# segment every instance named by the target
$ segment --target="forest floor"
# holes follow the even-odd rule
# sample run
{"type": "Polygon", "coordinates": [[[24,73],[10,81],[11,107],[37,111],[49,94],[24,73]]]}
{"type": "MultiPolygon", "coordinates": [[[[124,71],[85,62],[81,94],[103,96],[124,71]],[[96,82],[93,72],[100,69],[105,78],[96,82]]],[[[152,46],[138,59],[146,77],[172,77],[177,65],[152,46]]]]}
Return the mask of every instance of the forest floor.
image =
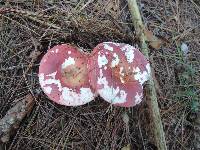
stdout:
{"type": "MultiPolygon", "coordinates": [[[[86,105],[77,107],[68,107],[59,105],[50,101],[42,91],[39,84],[38,77],[38,69],[40,60],[47,50],[55,45],[65,43],[70,43],[82,48],[90,52],[97,44],[107,41],[111,41],[125,43],[136,46],[140,45],[136,36],[126,0],[94,0],[44,1],[36,0],[28,2],[24,0],[17,1],[9,0],[10,1],[0,2],[0,118],[3,118],[7,111],[28,94],[32,94],[35,99],[35,104],[31,112],[23,121],[15,133],[7,143],[1,145],[0,148],[13,150],[38,149],[52,149],[103,150],[132,149],[137,150],[152,150],[157,149],[153,142],[151,124],[149,117],[149,112],[145,98],[142,103],[132,108],[126,108],[112,107],[100,98],[98,98],[86,105]]],[[[160,47],[153,47],[149,43],[151,63],[152,67],[155,71],[155,79],[159,106],[166,139],[168,149],[175,150],[197,149],[200,145],[200,112],[199,108],[200,98],[200,4],[199,0],[175,0],[171,1],[165,0],[139,0],[138,3],[144,24],[146,28],[162,41],[160,47]]]]}

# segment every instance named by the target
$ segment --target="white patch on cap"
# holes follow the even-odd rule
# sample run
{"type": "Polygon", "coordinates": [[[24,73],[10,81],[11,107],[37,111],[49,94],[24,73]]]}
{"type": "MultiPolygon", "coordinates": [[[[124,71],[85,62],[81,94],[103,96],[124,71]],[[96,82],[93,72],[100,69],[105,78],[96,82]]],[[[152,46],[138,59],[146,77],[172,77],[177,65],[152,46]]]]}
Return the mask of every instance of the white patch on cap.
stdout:
{"type": "Polygon", "coordinates": [[[57,85],[59,91],[62,92],[62,96],[61,94],[60,99],[59,103],[62,104],[70,106],[73,106],[82,105],[91,101],[94,99],[94,95],[91,90],[90,88],[80,88],[80,93],[78,93],[67,87],[62,87],[60,80],[56,80],[55,77],[55,76],[57,72],[54,72],[46,76],[50,77],[50,79],[46,79],[45,81],[44,73],[40,73],[39,76],[39,81],[41,86],[46,94],[51,94],[52,90],[51,84],[53,84],[57,85]]]}
{"type": "Polygon", "coordinates": [[[71,51],[68,51],[68,54],[71,54],[71,51]]]}
{"type": "Polygon", "coordinates": [[[113,44],[113,42],[103,42],[103,44],[113,44]]]}
{"type": "Polygon", "coordinates": [[[44,82],[44,73],[41,73],[37,76],[39,76],[39,81],[41,85],[42,86],[46,85],[42,82],[44,82]]]}
{"type": "Polygon", "coordinates": [[[100,85],[103,85],[103,88],[98,90],[98,92],[102,98],[103,98],[107,101],[113,104],[119,103],[123,103],[126,102],[127,93],[123,90],[120,90],[118,86],[116,89],[112,86],[110,87],[108,84],[108,80],[107,82],[106,77],[103,77],[102,69],[100,69],[100,77],[98,77],[98,81],[96,82],[100,85]]]}
{"type": "Polygon", "coordinates": [[[67,58],[69,59],[65,59],[64,63],[62,65],[62,69],[66,68],[68,66],[76,64],[75,63],[75,59],[71,57],[67,58]]]}
{"type": "Polygon", "coordinates": [[[140,95],[137,93],[139,92],[137,92],[134,98],[135,103],[138,104],[142,101],[143,95],[141,92],[140,95]]]}
{"type": "Polygon", "coordinates": [[[56,49],[55,52],[58,53],[59,49],[56,49]]]}
{"type": "Polygon", "coordinates": [[[49,86],[45,87],[44,88],[45,93],[50,94],[51,94],[52,88],[49,86]]]}
{"type": "Polygon", "coordinates": [[[113,47],[108,44],[104,44],[106,43],[102,44],[104,45],[104,49],[106,49],[110,51],[113,51],[113,47]]]}
{"type": "Polygon", "coordinates": [[[115,53],[113,54],[114,60],[112,60],[111,65],[112,68],[118,65],[120,61],[118,55],[115,53]]]}
{"type": "Polygon", "coordinates": [[[112,43],[116,46],[120,46],[120,43],[114,43],[114,42],[112,43]]]}
{"type": "Polygon", "coordinates": [[[151,68],[149,62],[146,66],[147,71],[150,77],[151,73],[151,68]]]}
{"type": "Polygon", "coordinates": [[[132,46],[127,44],[126,45],[121,48],[121,49],[125,54],[126,58],[128,62],[128,63],[132,63],[134,58],[134,49],[136,49],[132,46]]]}
{"type": "Polygon", "coordinates": [[[46,75],[47,76],[52,77],[54,80],[57,73],[57,72],[58,71],[54,72],[50,74],[46,75]]]}
{"type": "Polygon", "coordinates": [[[107,70],[107,66],[104,66],[104,70],[107,70]]]}
{"type": "Polygon", "coordinates": [[[126,83],[125,82],[122,76],[124,76],[124,73],[122,73],[123,71],[123,67],[120,67],[120,73],[119,71],[120,75],[120,79],[122,83],[126,83]]]}
{"type": "Polygon", "coordinates": [[[120,43],[110,42],[102,42],[105,44],[112,44],[116,46],[120,46],[120,43]]]}
{"type": "Polygon", "coordinates": [[[39,76],[39,81],[42,88],[44,89],[46,85],[50,85],[53,84],[57,85],[59,91],[62,91],[62,88],[60,80],[55,79],[54,73],[55,75],[57,73],[55,73],[55,72],[48,75],[45,75],[51,77],[50,79],[46,79],[45,81],[44,77],[44,73],[40,73],[39,76]]]}
{"type": "Polygon", "coordinates": [[[108,61],[105,55],[100,56],[102,55],[98,55],[98,64],[99,68],[103,68],[101,67],[105,65],[109,62],[108,61]]]}
{"type": "Polygon", "coordinates": [[[146,71],[141,72],[139,68],[137,67],[133,69],[134,77],[136,81],[137,79],[142,86],[144,83],[145,82],[148,80],[149,80],[149,73],[146,71]]]}
{"type": "Polygon", "coordinates": [[[62,94],[60,98],[60,99],[64,101],[61,101],[61,103],[65,103],[69,106],[73,106],[82,105],[87,103],[94,99],[94,96],[90,88],[82,88],[80,89],[80,93],[77,93],[73,90],[66,87],[63,87],[62,94]]]}

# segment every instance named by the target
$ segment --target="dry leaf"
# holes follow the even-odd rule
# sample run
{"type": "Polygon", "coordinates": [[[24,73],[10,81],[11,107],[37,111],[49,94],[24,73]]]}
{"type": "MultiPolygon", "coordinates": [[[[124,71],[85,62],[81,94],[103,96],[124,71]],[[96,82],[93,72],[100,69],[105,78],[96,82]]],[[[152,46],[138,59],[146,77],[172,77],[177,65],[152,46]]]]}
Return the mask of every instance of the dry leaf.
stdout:
{"type": "Polygon", "coordinates": [[[128,145],[122,148],[121,150],[131,150],[131,145],[129,143],[128,145]]]}
{"type": "Polygon", "coordinates": [[[10,109],[9,109],[5,116],[0,120],[0,142],[1,142],[5,143],[9,141],[11,134],[12,136],[14,132],[18,127],[19,129],[19,126],[24,117],[31,112],[32,109],[34,104],[34,100],[32,96],[33,95],[27,94],[24,99],[16,103],[17,104],[10,109]]]}
{"type": "Polygon", "coordinates": [[[154,35],[153,34],[152,32],[146,29],[144,31],[145,37],[146,35],[147,41],[148,41],[150,46],[155,49],[159,49],[163,43],[163,41],[154,35]]]}

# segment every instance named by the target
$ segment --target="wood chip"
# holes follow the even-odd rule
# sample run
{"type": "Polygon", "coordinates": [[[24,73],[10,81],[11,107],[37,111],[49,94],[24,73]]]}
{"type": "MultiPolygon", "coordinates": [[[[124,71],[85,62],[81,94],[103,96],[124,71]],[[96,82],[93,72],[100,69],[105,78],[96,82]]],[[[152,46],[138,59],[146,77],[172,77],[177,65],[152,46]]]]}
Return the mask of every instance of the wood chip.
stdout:
{"type": "Polygon", "coordinates": [[[25,96],[25,98],[20,101],[16,103],[16,105],[12,107],[12,108],[8,110],[6,114],[0,121],[0,142],[1,142],[5,143],[9,141],[10,137],[14,134],[17,129],[19,128],[20,124],[25,117],[27,115],[31,112],[34,105],[34,99],[32,95],[30,94],[29,94],[25,96]]]}

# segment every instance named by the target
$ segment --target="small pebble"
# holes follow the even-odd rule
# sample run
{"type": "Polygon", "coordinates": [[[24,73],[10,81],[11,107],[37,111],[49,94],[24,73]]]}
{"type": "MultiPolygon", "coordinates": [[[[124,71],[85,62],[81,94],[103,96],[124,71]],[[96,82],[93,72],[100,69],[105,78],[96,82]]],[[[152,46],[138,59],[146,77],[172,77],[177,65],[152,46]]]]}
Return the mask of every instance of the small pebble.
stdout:
{"type": "Polygon", "coordinates": [[[189,48],[187,44],[186,43],[182,43],[181,46],[181,50],[185,56],[186,56],[189,51],[189,48]]]}

